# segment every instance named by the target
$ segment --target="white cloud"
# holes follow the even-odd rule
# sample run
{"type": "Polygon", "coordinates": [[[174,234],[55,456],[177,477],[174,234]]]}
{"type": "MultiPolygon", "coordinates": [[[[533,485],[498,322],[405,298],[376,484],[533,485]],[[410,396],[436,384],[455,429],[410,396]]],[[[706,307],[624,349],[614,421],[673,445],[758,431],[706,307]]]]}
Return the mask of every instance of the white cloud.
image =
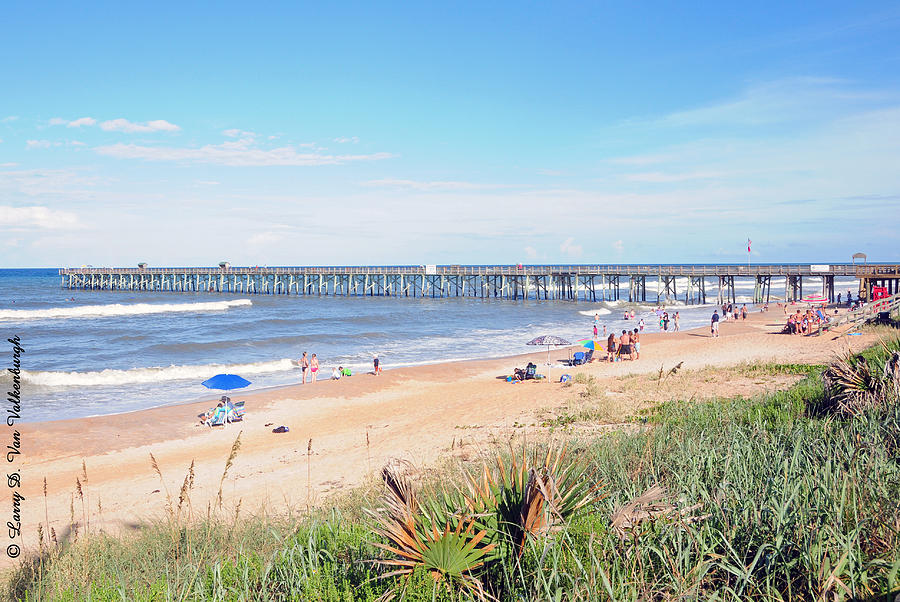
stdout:
{"type": "Polygon", "coordinates": [[[283,240],[284,236],[277,232],[267,231],[254,234],[247,239],[247,244],[254,247],[267,246],[277,243],[283,240]]]}
{"type": "Polygon", "coordinates": [[[83,117],[74,120],[68,123],[67,127],[71,128],[75,128],[83,126],[92,126],[97,123],[96,119],[89,117],[83,117]]]}
{"type": "Polygon", "coordinates": [[[0,123],[6,123],[15,121],[19,119],[19,117],[14,115],[11,115],[0,119],[0,123]]]}
{"type": "Polygon", "coordinates": [[[58,141],[38,140],[27,140],[26,145],[28,149],[39,149],[54,147],[62,146],[63,143],[58,141]]]}
{"type": "Polygon", "coordinates": [[[536,249],[534,247],[530,246],[525,246],[524,250],[528,259],[535,259],[538,257],[538,253],[536,249]]]}
{"type": "Polygon", "coordinates": [[[351,137],[340,137],[334,138],[334,142],[339,143],[351,143],[355,144],[359,142],[359,138],[356,136],[351,137]]]}
{"type": "Polygon", "coordinates": [[[164,120],[155,120],[146,122],[145,124],[133,122],[123,118],[119,118],[102,122],[99,127],[106,131],[116,131],[128,133],[144,133],[160,131],[179,131],[181,127],[164,120]]]}
{"type": "Polygon", "coordinates": [[[21,229],[35,228],[42,229],[73,229],[81,227],[81,223],[75,214],[69,212],[53,210],[47,207],[39,206],[22,207],[0,206],[0,228],[21,229]]]}
{"type": "Polygon", "coordinates": [[[251,140],[241,140],[225,142],[219,145],[208,145],[197,148],[158,147],[129,144],[120,144],[96,147],[95,151],[99,154],[118,158],[141,159],[151,161],[191,162],[235,166],[303,166],[336,165],[352,162],[381,160],[396,157],[392,154],[383,152],[364,155],[333,155],[316,152],[298,152],[294,146],[265,149],[253,146],[251,140]]]}
{"type": "Polygon", "coordinates": [[[476,190],[496,189],[507,188],[507,186],[491,184],[484,184],[460,181],[419,181],[402,179],[384,178],[383,179],[373,180],[362,182],[363,185],[373,187],[391,187],[422,191],[443,191],[476,190]]]}
{"type": "Polygon", "coordinates": [[[569,236],[560,246],[560,250],[562,253],[571,257],[580,257],[583,253],[583,246],[574,244],[574,238],[569,236]]]}
{"type": "Polygon", "coordinates": [[[246,131],[238,129],[227,129],[222,132],[226,137],[235,138],[252,138],[256,137],[256,133],[250,131],[246,131]]]}
{"type": "Polygon", "coordinates": [[[48,124],[51,126],[62,125],[67,123],[67,122],[64,118],[54,117],[49,120],[48,124]]]}
{"type": "Polygon", "coordinates": [[[628,174],[624,176],[625,180],[635,182],[658,183],[670,183],[694,180],[710,179],[719,178],[728,175],[722,172],[710,171],[697,171],[693,172],[673,173],[649,172],[628,174]]]}

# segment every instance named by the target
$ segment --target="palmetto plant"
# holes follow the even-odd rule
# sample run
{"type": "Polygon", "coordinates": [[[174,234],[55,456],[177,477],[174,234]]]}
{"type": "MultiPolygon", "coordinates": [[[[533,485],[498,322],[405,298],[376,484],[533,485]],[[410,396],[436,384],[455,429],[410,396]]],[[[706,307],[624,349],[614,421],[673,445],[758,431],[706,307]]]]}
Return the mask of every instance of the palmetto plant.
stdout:
{"type": "Polygon", "coordinates": [[[846,354],[835,359],[823,373],[824,393],[823,403],[819,409],[825,413],[832,413],[844,416],[857,415],[868,409],[879,407],[900,396],[900,354],[882,341],[881,350],[885,360],[882,368],[876,362],[859,355],[846,354]]]}
{"type": "Polygon", "coordinates": [[[381,473],[386,485],[383,509],[368,511],[376,523],[375,531],[389,542],[373,544],[393,555],[377,562],[392,569],[380,577],[399,576],[396,587],[387,591],[382,599],[390,600],[403,590],[409,578],[418,567],[426,570],[436,581],[445,584],[449,588],[454,586],[466,590],[479,599],[490,598],[479,579],[473,572],[491,558],[495,545],[483,541],[488,534],[487,530],[480,527],[474,516],[452,513],[447,506],[435,501],[420,503],[418,495],[409,479],[392,466],[386,466],[381,473]]]}
{"type": "Polygon", "coordinates": [[[534,447],[529,451],[524,444],[520,450],[513,450],[507,463],[498,452],[491,465],[484,463],[480,475],[468,477],[466,489],[461,491],[464,505],[467,510],[480,518],[490,528],[492,539],[498,544],[500,556],[505,556],[513,551],[520,555],[528,537],[545,535],[562,525],[580,510],[602,497],[602,484],[593,477],[587,463],[568,455],[566,446],[550,445],[543,453],[534,447]]]}
{"type": "Polygon", "coordinates": [[[479,599],[491,598],[479,578],[481,570],[494,560],[506,561],[521,553],[528,538],[544,536],[565,524],[573,515],[601,497],[602,485],[593,478],[587,463],[568,454],[565,446],[550,446],[543,452],[523,446],[520,450],[514,450],[507,461],[498,453],[492,462],[484,462],[479,473],[468,476],[465,485],[451,489],[446,488],[420,495],[394,467],[388,466],[381,472],[386,485],[383,509],[369,512],[377,523],[376,531],[390,543],[374,545],[394,555],[378,562],[393,569],[381,577],[400,576],[397,587],[387,593],[387,600],[394,597],[418,567],[425,569],[438,581],[461,587],[479,599]]]}

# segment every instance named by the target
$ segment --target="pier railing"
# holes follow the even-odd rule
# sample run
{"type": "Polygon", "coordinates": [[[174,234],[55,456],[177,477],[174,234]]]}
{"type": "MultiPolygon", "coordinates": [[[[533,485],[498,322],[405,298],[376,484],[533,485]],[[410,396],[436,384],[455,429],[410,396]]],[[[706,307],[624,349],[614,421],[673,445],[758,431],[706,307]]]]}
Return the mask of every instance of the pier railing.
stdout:
{"type": "Polygon", "coordinates": [[[754,279],[753,301],[769,301],[774,278],[784,278],[784,299],[793,300],[803,297],[804,279],[812,279],[829,300],[835,299],[835,277],[852,277],[860,280],[860,291],[868,298],[871,285],[886,284],[892,294],[900,288],[900,265],[807,264],[630,264],[486,265],[322,266],[231,266],[226,264],[216,267],[148,267],[120,268],[88,267],[59,269],[63,287],[72,289],[177,292],[216,292],[220,293],[419,297],[470,297],[514,299],[619,300],[624,287],[629,301],[648,301],[648,279],[656,281],[656,301],[677,300],[680,293],[688,303],[706,303],[707,288],[715,288],[717,302],[736,301],[735,279],[754,279]]]}

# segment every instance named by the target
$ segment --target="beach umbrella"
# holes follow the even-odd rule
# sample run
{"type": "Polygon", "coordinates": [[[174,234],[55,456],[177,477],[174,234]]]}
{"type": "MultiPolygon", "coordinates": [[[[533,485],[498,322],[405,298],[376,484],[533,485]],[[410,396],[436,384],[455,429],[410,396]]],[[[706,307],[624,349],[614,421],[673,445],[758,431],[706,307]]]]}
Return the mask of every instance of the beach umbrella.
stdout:
{"type": "Polygon", "coordinates": [[[251,382],[237,375],[231,374],[218,374],[202,382],[202,385],[210,389],[228,390],[242,388],[248,386],[251,382]]]}
{"type": "Polygon", "coordinates": [[[602,350],[604,347],[605,341],[599,341],[591,339],[585,339],[575,342],[579,345],[588,349],[595,350],[602,350]]]}
{"type": "Polygon", "coordinates": [[[547,347],[548,382],[551,378],[549,373],[551,364],[550,361],[550,346],[567,346],[572,344],[572,343],[560,337],[552,335],[543,335],[528,342],[527,345],[543,346],[546,345],[547,347]]]}

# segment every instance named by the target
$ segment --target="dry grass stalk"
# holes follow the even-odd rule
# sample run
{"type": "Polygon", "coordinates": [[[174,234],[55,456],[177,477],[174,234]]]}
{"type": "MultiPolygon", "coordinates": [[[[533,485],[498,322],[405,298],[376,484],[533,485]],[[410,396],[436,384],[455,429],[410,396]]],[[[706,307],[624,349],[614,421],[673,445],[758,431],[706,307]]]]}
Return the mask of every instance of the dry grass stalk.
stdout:
{"type": "Polygon", "coordinates": [[[228,458],[225,465],[223,473],[220,480],[220,484],[217,496],[217,504],[221,509],[223,501],[222,493],[224,482],[229,470],[232,466],[234,461],[241,446],[240,439],[242,432],[241,430],[238,435],[233,444],[228,458]]]}
{"type": "Polygon", "coordinates": [[[679,510],[676,505],[664,501],[668,496],[665,488],[657,484],[650,487],[644,492],[616,510],[611,517],[611,525],[621,540],[635,536],[635,531],[641,524],[662,517],[674,515],[680,517],[688,517],[685,523],[697,522],[711,516],[707,514],[702,516],[689,516],[703,505],[697,504],[679,510]]]}

